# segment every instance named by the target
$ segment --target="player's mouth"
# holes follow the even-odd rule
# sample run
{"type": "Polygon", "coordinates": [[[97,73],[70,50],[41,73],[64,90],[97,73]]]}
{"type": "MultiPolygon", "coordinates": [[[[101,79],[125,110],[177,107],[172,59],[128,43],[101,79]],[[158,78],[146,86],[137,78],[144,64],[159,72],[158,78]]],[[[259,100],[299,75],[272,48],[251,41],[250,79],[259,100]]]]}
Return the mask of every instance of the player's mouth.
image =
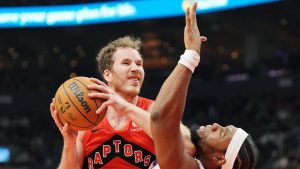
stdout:
{"type": "Polygon", "coordinates": [[[141,79],[140,76],[131,76],[127,78],[129,79],[129,81],[135,84],[139,84],[141,79]]]}

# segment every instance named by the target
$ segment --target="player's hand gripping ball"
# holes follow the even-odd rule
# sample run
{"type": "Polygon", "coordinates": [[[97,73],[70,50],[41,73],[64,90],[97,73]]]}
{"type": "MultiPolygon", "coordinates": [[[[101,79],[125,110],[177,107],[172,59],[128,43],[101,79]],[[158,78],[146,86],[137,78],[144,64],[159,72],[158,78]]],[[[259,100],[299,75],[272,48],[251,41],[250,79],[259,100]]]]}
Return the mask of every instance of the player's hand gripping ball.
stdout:
{"type": "Polygon", "coordinates": [[[94,92],[88,89],[87,86],[94,83],[89,78],[85,77],[75,77],[64,82],[58,89],[55,95],[55,106],[58,113],[59,120],[63,124],[68,123],[71,129],[75,130],[79,130],[81,131],[90,129],[96,126],[103,118],[105,116],[106,110],[96,115],[96,111],[101,105],[105,100],[94,99],[88,98],[88,93],[94,92]]]}

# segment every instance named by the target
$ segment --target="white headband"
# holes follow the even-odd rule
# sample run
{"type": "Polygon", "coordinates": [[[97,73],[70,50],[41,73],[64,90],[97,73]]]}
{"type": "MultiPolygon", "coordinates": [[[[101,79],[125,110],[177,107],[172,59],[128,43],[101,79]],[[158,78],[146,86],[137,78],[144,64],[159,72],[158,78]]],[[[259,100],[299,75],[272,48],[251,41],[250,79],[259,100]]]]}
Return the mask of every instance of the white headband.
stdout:
{"type": "Polygon", "coordinates": [[[238,129],[234,135],[227,149],[225,156],[226,162],[222,167],[222,169],[232,169],[233,166],[236,158],[241,147],[244,141],[248,135],[243,129],[239,128],[238,129]]]}

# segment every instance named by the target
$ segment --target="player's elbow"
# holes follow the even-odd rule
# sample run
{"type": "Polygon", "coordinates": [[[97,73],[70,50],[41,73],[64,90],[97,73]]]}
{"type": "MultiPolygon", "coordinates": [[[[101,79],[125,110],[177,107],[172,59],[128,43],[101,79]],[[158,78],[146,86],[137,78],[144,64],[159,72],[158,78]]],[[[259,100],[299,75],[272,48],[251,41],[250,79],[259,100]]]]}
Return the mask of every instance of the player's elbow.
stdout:
{"type": "Polygon", "coordinates": [[[164,120],[166,117],[166,110],[165,106],[161,106],[160,104],[156,102],[153,107],[151,112],[150,119],[152,123],[159,123],[159,122],[164,120]]]}
{"type": "Polygon", "coordinates": [[[170,118],[178,117],[175,115],[179,115],[181,111],[184,111],[177,106],[176,105],[165,102],[161,102],[160,104],[156,102],[153,107],[152,111],[151,112],[151,120],[152,122],[169,121],[170,118]]]}
{"type": "Polygon", "coordinates": [[[161,111],[153,109],[152,113],[151,111],[150,119],[152,123],[157,123],[161,121],[164,117],[163,113],[161,111]]]}
{"type": "Polygon", "coordinates": [[[173,112],[177,112],[174,109],[175,106],[174,106],[171,104],[161,101],[160,103],[156,102],[155,103],[151,111],[151,113],[150,118],[152,123],[162,123],[168,121],[168,120],[173,114],[173,112]]]}

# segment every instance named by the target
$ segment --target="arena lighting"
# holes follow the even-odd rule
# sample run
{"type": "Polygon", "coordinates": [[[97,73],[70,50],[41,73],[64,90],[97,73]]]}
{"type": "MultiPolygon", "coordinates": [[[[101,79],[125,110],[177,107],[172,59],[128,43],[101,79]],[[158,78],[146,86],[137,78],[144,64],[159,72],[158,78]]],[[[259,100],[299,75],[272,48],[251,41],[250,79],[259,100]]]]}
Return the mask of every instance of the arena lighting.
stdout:
{"type": "MultiPolygon", "coordinates": [[[[155,18],[180,16],[184,15],[184,11],[182,7],[182,0],[144,0],[132,1],[120,1],[92,3],[68,5],[48,6],[13,7],[0,7],[0,28],[21,27],[33,27],[66,26],[74,26],[78,25],[91,24],[115,22],[134,20],[151,19],[155,18]]],[[[198,9],[199,13],[216,12],[214,11],[226,10],[241,7],[279,1],[281,0],[198,0],[198,9]]]]}
{"type": "Polygon", "coordinates": [[[228,82],[235,82],[248,81],[250,79],[250,75],[246,73],[241,73],[243,74],[234,74],[228,75],[225,77],[225,81],[228,82]]]}
{"type": "MultiPolygon", "coordinates": [[[[13,99],[12,95],[6,94],[0,94],[0,105],[3,104],[12,104],[13,103],[13,99]]],[[[1,151],[1,146],[0,149],[1,151]]]]}

